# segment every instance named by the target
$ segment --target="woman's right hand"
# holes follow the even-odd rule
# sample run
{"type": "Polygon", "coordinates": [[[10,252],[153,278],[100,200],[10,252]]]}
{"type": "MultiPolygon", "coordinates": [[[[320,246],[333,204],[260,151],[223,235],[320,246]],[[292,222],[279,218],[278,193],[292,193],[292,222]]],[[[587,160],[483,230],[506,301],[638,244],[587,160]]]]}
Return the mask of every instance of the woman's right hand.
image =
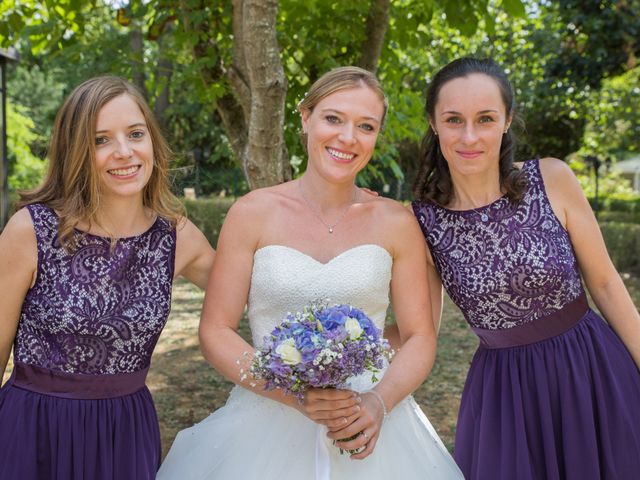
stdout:
{"type": "Polygon", "coordinates": [[[297,402],[297,409],[314,422],[328,427],[329,431],[334,431],[341,430],[355,421],[358,417],[360,410],[361,397],[358,393],[351,390],[330,388],[322,389],[309,389],[305,394],[303,402],[297,402]]]}

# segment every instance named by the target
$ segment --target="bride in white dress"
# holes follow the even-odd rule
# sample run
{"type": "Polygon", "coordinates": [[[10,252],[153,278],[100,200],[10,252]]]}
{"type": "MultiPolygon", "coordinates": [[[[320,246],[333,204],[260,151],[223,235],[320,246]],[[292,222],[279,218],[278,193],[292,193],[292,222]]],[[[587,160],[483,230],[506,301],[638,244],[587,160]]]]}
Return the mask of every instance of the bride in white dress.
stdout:
{"type": "Polygon", "coordinates": [[[220,235],[217,257],[207,289],[199,336],[205,357],[217,370],[237,384],[225,405],[196,425],[179,433],[159,472],[158,479],[344,480],[349,479],[463,479],[461,472],[410,393],[428,376],[435,358],[436,336],[432,320],[427,282],[424,239],[412,214],[399,203],[362,192],[355,184],[356,175],[369,162],[386,113],[386,99],[374,74],[355,67],[344,67],[330,71],[315,82],[299,106],[309,167],[300,179],[249,193],[230,209],[220,235]],[[347,303],[364,310],[382,330],[390,294],[403,346],[375,385],[368,374],[351,380],[349,390],[315,389],[307,392],[303,403],[279,390],[266,391],[239,371],[244,360],[254,349],[237,334],[237,327],[246,304],[254,345],[260,345],[264,337],[290,312],[298,311],[314,300],[329,299],[331,303],[347,303]],[[349,450],[364,449],[358,454],[340,454],[339,447],[349,450]]]}

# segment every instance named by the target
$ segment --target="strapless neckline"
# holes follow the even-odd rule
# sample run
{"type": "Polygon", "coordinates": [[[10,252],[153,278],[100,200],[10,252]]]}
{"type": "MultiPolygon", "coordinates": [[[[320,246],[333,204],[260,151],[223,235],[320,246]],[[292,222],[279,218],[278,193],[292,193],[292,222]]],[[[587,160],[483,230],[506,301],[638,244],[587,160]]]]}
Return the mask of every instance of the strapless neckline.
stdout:
{"type": "Polygon", "coordinates": [[[254,253],[254,258],[271,249],[284,249],[322,266],[326,266],[347,255],[363,249],[372,249],[384,252],[389,259],[393,258],[386,248],[374,243],[366,243],[351,247],[330,258],[325,263],[308,254],[294,247],[277,244],[266,245],[257,249],[254,253]]]}

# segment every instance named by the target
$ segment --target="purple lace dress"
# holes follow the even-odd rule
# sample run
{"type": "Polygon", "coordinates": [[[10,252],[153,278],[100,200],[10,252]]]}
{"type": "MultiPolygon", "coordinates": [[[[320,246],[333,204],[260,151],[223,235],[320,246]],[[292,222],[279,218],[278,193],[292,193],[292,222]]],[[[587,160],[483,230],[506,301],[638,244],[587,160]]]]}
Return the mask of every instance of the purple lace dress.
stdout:
{"type": "Polygon", "coordinates": [[[589,308],[568,234],[553,213],[545,191],[537,160],[529,160],[523,166],[528,178],[528,189],[520,204],[513,204],[504,197],[484,207],[466,211],[453,211],[428,202],[414,202],[413,206],[445,289],[461,310],[481,342],[472,362],[462,396],[456,435],[454,457],[468,480],[539,480],[638,479],[640,474],[640,374],[624,345],[607,323],[589,308]]]}
{"type": "Polygon", "coordinates": [[[115,250],[111,251],[109,239],[78,232],[79,248],[70,255],[57,243],[58,217],[45,205],[35,204],[27,207],[34,223],[38,248],[38,267],[36,283],[28,292],[24,301],[14,345],[14,369],[11,378],[0,390],[0,478],[20,480],[104,480],[152,480],[159,466],[161,453],[158,421],[150,393],[144,384],[153,349],[165,324],[170,308],[175,251],[175,231],[165,219],[158,218],[150,229],[141,235],[118,240],[115,250]]]}

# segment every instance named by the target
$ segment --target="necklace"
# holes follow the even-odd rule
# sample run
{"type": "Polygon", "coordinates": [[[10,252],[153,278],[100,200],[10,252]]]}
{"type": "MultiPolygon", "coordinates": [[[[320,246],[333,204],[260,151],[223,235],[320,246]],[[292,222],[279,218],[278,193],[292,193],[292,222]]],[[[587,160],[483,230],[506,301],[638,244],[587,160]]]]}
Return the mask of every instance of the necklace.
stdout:
{"type": "Polygon", "coordinates": [[[340,223],[345,216],[347,212],[356,200],[357,188],[354,188],[353,195],[351,200],[341,213],[336,221],[332,224],[326,223],[319,213],[315,210],[303,191],[301,181],[299,181],[298,184],[301,195],[305,203],[311,211],[316,218],[328,229],[328,233],[331,234],[334,232],[334,228],[340,223]]]}

